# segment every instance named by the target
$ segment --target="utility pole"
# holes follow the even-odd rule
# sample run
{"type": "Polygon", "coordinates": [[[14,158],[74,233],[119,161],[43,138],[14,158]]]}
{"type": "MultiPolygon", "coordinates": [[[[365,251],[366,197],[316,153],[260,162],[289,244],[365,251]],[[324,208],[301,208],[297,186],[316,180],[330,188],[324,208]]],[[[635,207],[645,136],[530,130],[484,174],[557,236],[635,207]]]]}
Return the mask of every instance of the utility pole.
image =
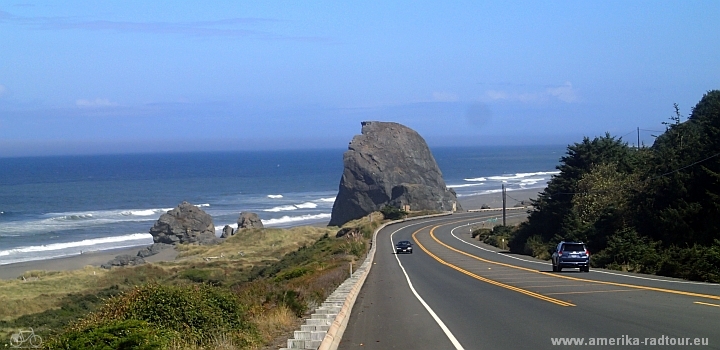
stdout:
{"type": "Polygon", "coordinates": [[[502,212],[503,222],[503,226],[506,226],[506,190],[504,184],[502,184],[502,212]]]}

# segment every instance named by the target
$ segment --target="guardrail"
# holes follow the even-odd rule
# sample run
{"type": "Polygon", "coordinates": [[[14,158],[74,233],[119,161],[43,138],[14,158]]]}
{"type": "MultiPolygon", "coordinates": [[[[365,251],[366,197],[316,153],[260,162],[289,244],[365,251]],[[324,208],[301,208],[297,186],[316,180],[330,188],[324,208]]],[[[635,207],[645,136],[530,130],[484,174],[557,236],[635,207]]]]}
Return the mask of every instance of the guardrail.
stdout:
{"type": "MultiPolygon", "coordinates": [[[[503,209],[501,208],[489,208],[487,209],[470,209],[465,211],[470,212],[478,212],[497,211],[502,211],[503,209]]],[[[521,210],[530,208],[530,206],[524,206],[522,207],[517,207],[507,208],[505,209],[506,211],[513,210],[521,210]]]]}

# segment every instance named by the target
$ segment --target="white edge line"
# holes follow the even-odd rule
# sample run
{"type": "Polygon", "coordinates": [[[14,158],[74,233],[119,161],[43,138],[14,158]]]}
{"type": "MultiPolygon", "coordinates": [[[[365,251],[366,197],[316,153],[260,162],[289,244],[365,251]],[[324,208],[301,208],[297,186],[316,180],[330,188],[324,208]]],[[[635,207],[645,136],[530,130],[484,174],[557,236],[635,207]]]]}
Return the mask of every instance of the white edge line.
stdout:
{"type": "MultiPolygon", "coordinates": [[[[603,271],[596,269],[591,269],[590,272],[594,272],[630,278],[653,281],[664,282],[668,283],[689,284],[711,286],[720,286],[720,284],[702,282],[680,281],[676,281],[653,278],[627,275],[613,272],[603,271]]],[[[484,221],[473,222],[454,227],[451,231],[451,235],[455,238],[464,243],[485,251],[497,254],[499,254],[497,251],[491,250],[466,241],[456,236],[454,232],[456,229],[484,222],[484,221]]],[[[551,263],[528,260],[505,254],[500,255],[525,262],[547,265],[551,265],[551,263]]]]}
{"type": "MultiPolygon", "coordinates": [[[[452,333],[447,327],[444,323],[439,317],[417,292],[414,287],[408,275],[399,259],[397,254],[395,254],[396,261],[403,272],[406,278],[409,287],[415,296],[418,300],[425,308],[433,318],[449,339],[456,349],[461,350],[465,350],[462,346],[452,333]]],[[[417,223],[400,228],[391,233],[390,238],[391,247],[393,252],[395,252],[395,246],[393,242],[393,235],[397,232],[408,227],[416,225],[421,223],[417,223]]],[[[426,224],[427,222],[421,222],[426,224]]]]}

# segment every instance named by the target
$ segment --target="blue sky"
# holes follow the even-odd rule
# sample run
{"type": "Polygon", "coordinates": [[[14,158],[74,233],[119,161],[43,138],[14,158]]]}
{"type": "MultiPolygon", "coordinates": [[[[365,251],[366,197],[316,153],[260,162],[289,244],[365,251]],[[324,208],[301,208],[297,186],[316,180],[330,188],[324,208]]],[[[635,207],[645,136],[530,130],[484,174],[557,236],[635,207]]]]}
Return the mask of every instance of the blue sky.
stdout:
{"type": "Polygon", "coordinates": [[[412,1],[314,2],[292,1],[219,2],[181,1],[0,1],[0,156],[61,154],[295,148],[345,148],[364,120],[396,121],[417,130],[432,146],[522,144],[567,144],[609,132],[635,143],[638,126],[644,143],[652,143],[651,129],[661,131],[676,102],[686,116],[706,91],[720,88],[720,1],[412,1]]]}

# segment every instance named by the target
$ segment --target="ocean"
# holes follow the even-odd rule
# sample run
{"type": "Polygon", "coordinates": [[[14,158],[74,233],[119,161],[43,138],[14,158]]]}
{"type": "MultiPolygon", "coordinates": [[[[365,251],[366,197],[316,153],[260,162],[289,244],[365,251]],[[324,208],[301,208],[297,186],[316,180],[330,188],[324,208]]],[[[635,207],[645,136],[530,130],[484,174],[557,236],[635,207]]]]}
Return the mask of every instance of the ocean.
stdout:
{"type": "MultiPolygon", "coordinates": [[[[311,224],[326,223],[329,219],[343,169],[342,156],[345,149],[326,150],[299,150],[197,153],[35,157],[19,158],[0,158],[0,265],[18,262],[68,256],[87,252],[153,244],[149,230],[161,215],[185,200],[198,206],[212,216],[218,236],[226,224],[235,227],[240,211],[257,212],[266,227],[286,227],[311,224]]],[[[566,145],[548,146],[433,148],[432,152],[443,174],[447,185],[454,188],[460,197],[500,191],[501,184],[505,184],[509,191],[545,187],[566,150],[566,145]]]]}

